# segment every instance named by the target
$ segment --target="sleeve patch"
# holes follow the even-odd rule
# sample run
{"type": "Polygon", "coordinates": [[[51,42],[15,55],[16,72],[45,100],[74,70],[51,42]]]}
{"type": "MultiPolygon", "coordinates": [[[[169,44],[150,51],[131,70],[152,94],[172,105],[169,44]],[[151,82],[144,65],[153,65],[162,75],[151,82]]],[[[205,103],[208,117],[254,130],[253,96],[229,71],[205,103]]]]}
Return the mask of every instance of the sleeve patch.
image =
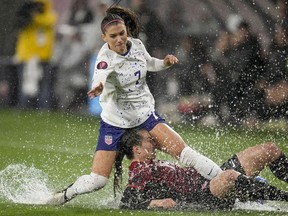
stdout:
{"type": "Polygon", "coordinates": [[[99,62],[97,65],[97,69],[106,69],[108,66],[107,62],[103,61],[99,62]]]}

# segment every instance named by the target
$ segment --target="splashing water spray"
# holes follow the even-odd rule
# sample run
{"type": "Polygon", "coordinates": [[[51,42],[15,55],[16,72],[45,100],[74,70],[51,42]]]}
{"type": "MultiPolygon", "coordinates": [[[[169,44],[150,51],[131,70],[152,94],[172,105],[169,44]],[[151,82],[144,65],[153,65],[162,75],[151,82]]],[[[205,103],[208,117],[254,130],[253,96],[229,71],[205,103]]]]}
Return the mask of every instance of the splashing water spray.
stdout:
{"type": "Polygon", "coordinates": [[[52,196],[52,192],[48,186],[48,178],[46,174],[42,171],[38,169],[37,170],[34,166],[28,167],[22,164],[11,164],[13,165],[8,165],[5,169],[0,171],[0,198],[9,200],[15,203],[32,204],[44,204],[52,196]]]}

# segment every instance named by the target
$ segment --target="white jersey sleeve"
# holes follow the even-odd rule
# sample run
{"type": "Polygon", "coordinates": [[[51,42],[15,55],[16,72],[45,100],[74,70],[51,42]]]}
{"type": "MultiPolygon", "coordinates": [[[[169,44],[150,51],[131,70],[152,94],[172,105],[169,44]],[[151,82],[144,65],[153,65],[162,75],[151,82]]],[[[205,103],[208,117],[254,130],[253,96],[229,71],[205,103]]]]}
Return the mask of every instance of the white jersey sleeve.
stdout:
{"type": "MultiPolygon", "coordinates": [[[[108,75],[113,72],[113,62],[110,60],[109,62],[109,56],[113,55],[109,49],[107,44],[104,44],[101,49],[97,57],[95,65],[93,77],[92,82],[92,88],[93,88],[101,82],[104,86],[108,75]]],[[[111,57],[110,59],[112,59],[111,57]]]]}
{"type": "Polygon", "coordinates": [[[147,61],[147,70],[153,72],[155,72],[163,70],[168,68],[171,66],[166,66],[164,65],[164,61],[163,59],[161,60],[157,58],[153,57],[151,57],[149,53],[147,51],[143,43],[141,41],[141,44],[144,51],[145,49],[145,57],[147,61]]]}

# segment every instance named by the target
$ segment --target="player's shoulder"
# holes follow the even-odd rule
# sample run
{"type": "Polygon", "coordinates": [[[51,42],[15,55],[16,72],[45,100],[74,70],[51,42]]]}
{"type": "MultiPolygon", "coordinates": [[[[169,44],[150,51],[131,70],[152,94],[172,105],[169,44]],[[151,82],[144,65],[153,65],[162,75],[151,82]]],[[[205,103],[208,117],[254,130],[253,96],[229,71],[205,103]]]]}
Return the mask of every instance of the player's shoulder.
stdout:
{"type": "Polygon", "coordinates": [[[108,63],[110,65],[115,64],[113,63],[117,58],[117,54],[109,49],[108,45],[106,42],[102,47],[97,55],[97,60],[95,61],[99,62],[104,61],[108,63]]]}
{"type": "Polygon", "coordinates": [[[140,39],[136,38],[129,38],[129,40],[132,44],[132,47],[138,48],[141,47],[141,48],[145,46],[144,45],[142,41],[140,39]]]}
{"type": "Polygon", "coordinates": [[[129,40],[133,43],[137,43],[142,44],[144,43],[140,40],[142,39],[129,37],[128,40],[129,40]]]}
{"type": "Polygon", "coordinates": [[[108,44],[106,43],[104,44],[103,45],[100,50],[98,54],[97,53],[97,58],[102,57],[108,57],[108,56],[113,54],[113,53],[109,48],[108,44]]]}

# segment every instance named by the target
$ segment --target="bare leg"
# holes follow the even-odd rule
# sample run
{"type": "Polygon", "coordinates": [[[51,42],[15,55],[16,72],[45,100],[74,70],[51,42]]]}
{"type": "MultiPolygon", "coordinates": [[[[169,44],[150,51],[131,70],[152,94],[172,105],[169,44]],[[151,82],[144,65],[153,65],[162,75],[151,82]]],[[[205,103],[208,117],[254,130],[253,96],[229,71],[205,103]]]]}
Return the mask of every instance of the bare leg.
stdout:
{"type": "Polygon", "coordinates": [[[167,125],[163,123],[159,123],[149,132],[155,140],[157,144],[159,149],[177,158],[181,163],[195,168],[203,177],[207,179],[211,179],[217,175],[218,173],[222,171],[218,165],[214,162],[208,158],[192,149],[191,147],[187,146],[179,134],[177,133],[167,125]]]}
{"type": "Polygon", "coordinates": [[[250,147],[241,152],[237,154],[239,160],[247,176],[254,176],[258,174],[263,168],[279,157],[281,153],[281,151],[277,145],[273,143],[264,143],[266,144],[255,145],[257,146],[250,147]]]}
{"type": "Polygon", "coordinates": [[[117,152],[115,151],[106,151],[100,150],[95,152],[92,165],[92,172],[105,177],[109,178],[111,171],[112,171],[116,156],[117,152]]]}
{"type": "Polygon", "coordinates": [[[159,123],[150,131],[149,132],[151,135],[155,140],[159,146],[158,147],[158,148],[167,153],[179,159],[179,157],[182,151],[186,146],[186,145],[184,141],[179,134],[172,129],[167,124],[159,123]]]}
{"type": "Polygon", "coordinates": [[[107,181],[103,180],[108,179],[112,170],[113,166],[116,156],[116,151],[105,151],[101,150],[95,152],[92,165],[92,173],[89,175],[85,175],[78,178],[72,186],[67,189],[66,195],[68,199],[72,198],[76,195],[93,192],[93,191],[98,190],[105,186],[105,185],[107,181]]]}
{"type": "Polygon", "coordinates": [[[68,201],[72,199],[77,195],[88,193],[101,189],[105,186],[111,173],[116,156],[117,152],[115,151],[96,151],[94,155],[92,167],[92,172],[88,175],[83,175],[78,178],[75,183],[71,185],[67,188],[62,191],[55,194],[51,199],[47,201],[47,204],[63,204],[68,201]]]}
{"type": "Polygon", "coordinates": [[[230,193],[233,193],[235,186],[235,182],[237,178],[240,174],[234,170],[226,170],[221,173],[220,173],[210,181],[210,190],[213,195],[219,198],[223,198],[228,196],[232,194],[230,193]]]}
{"type": "Polygon", "coordinates": [[[210,190],[213,195],[219,198],[237,197],[242,201],[262,199],[265,200],[269,200],[288,201],[288,192],[280,190],[275,187],[271,185],[260,182],[254,180],[254,178],[250,178],[239,173],[234,170],[225,170],[212,179],[210,183],[210,190]]]}

